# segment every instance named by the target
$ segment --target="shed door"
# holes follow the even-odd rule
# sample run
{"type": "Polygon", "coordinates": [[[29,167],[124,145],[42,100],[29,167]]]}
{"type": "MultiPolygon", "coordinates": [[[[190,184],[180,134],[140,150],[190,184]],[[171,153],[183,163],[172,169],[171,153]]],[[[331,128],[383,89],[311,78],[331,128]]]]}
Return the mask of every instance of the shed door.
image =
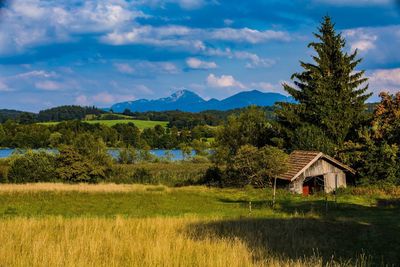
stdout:
{"type": "Polygon", "coordinates": [[[302,191],[304,196],[308,196],[310,193],[310,187],[307,185],[303,185],[303,191],[302,191]]]}

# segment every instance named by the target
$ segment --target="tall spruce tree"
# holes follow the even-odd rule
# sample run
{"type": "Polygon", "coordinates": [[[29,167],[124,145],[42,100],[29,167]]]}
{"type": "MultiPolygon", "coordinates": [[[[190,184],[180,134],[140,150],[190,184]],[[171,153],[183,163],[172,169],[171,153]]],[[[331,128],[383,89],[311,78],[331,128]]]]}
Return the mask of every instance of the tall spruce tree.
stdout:
{"type": "Polygon", "coordinates": [[[326,137],[332,142],[339,146],[344,142],[349,134],[354,128],[363,119],[366,107],[365,102],[371,95],[366,93],[368,87],[367,80],[364,76],[364,71],[354,71],[362,59],[357,59],[357,51],[350,54],[344,52],[345,44],[345,40],[341,35],[336,33],[332,22],[330,16],[325,16],[317,33],[313,33],[317,40],[307,46],[314,49],[315,53],[312,57],[315,63],[307,63],[300,61],[301,66],[305,71],[293,74],[291,78],[295,86],[284,84],[284,88],[297,102],[297,104],[280,103],[281,107],[277,112],[278,119],[287,131],[289,137],[294,137],[296,129],[309,126],[313,128],[317,127],[322,130],[326,137]]]}

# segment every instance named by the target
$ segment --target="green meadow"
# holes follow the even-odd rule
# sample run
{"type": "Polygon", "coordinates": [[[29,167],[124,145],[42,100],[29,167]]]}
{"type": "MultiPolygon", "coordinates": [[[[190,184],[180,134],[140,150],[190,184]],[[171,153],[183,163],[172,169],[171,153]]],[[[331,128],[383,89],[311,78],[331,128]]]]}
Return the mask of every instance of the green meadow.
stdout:
{"type": "MultiPolygon", "coordinates": [[[[341,192],[336,199],[332,196],[317,195],[306,197],[291,194],[283,190],[278,190],[276,207],[272,208],[272,191],[259,189],[219,189],[195,186],[176,188],[161,186],[102,184],[97,185],[29,184],[25,185],[0,185],[0,237],[6,238],[2,247],[20,258],[21,267],[28,262],[55,264],[66,261],[72,266],[88,259],[77,250],[65,251],[53,256],[44,246],[34,256],[29,250],[33,245],[24,244],[23,239],[34,243],[35,238],[48,239],[51,244],[68,249],[73,244],[95,257],[110,252],[98,242],[117,242],[122,254],[113,254],[103,261],[92,261],[102,266],[114,262],[115,266],[139,266],[134,264],[143,256],[150,261],[145,265],[158,266],[163,260],[166,266],[174,266],[183,262],[190,265],[205,266],[228,266],[219,261],[223,255],[230,257],[225,263],[235,266],[393,266],[400,262],[400,205],[398,187],[389,192],[373,189],[349,189],[341,192]],[[81,234],[93,242],[93,248],[87,248],[84,242],[80,244],[81,234]],[[154,254],[158,249],[153,244],[172,254],[161,257],[154,254]],[[128,244],[140,241],[142,252],[138,252],[128,244]],[[224,254],[213,257],[204,257],[213,250],[224,254]],[[77,236],[65,232],[72,227],[77,236]],[[241,252],[240,259],[232,255],[241,252]],[[100,228],[106,232],[95,234],[100,228]],[[185,261],[174,256],[187,257],[185,261]],[[141,232],[132,235],[133,230],[141,232]],[[19,227],[23,227],[23,231],[18,231],[19,227]]],[[[16,265],[16,258],[0,252],[0,261],[16,265]]]]}

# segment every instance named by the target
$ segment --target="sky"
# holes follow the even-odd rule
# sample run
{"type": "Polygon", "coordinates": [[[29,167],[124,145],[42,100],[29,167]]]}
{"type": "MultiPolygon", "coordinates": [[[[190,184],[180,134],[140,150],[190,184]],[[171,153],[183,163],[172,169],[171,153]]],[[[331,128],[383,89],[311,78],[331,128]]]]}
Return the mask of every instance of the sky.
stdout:
{"type": "Polygon", "coordinates": [[[301,70],[299,60],[311,62],[312,51],[307,47],[324,15],[330,15],[336,24],[336,28],[347,40],[346,51],[350,53],[356,49],[363,60],[358,69],[366,71],[373,97],[368,101],[376,101],[380,91],[396,92],[400,87],[400,1],[388,0],[270,0],[135,0],[16,0],[0,1],[0,108],[36,111],[60,105],[94,105],[100,107],[109,107],[114,103],[144,98],[153,99],[167,96],[178,90],[188,89],[207,99],[213,98],[222,99],[241,91],[252,90],[284,93],[282,82],[289,82],[292,74],[301,70]]]}

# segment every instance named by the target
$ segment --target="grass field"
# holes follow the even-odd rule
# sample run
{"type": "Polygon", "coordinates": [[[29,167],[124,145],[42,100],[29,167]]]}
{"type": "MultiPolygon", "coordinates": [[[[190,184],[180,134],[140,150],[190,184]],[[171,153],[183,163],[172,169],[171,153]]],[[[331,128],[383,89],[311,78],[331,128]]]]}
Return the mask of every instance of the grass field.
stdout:
{"type": "MultiPolygon", "coordinates": [[[[82,122],[84,122],[92,124],[97,124],[95,123],[103,124],[107,126],[111,127],[116,124],[134,123],[138,128],[143,129],[148,128],[152,128],[157,125],[162,125],[160,126],[166,127],[168,123],[169,122],[163,121],[152,121],[140,120],[126,119],[123,119],[119,120],[86,120],[82,122]]],[[[39,124],[46,125],[55,125],[59,123],[60,122],[45,122],[39,124]]]]}
{"type": "Polygon", "coordinates": [[[284,191],[278,191],[278,204],[275,210],[270,207],[271,191],[250,189],[213,189],[202,187],[171,188],[162,186],[126,185],[101,184],[97,185],[28,184],[24,185],[0,185],[0,266],[297,266],[357,266],[396,265],[400,260],[400,189],[388,192],[381,191],[353,190],[342,193],[335,204],[330,196],[327,207],[323,196],[304,197],[291,195],[284,191]],[[250,212],[248,201],[252,201],[250,212]]]}

